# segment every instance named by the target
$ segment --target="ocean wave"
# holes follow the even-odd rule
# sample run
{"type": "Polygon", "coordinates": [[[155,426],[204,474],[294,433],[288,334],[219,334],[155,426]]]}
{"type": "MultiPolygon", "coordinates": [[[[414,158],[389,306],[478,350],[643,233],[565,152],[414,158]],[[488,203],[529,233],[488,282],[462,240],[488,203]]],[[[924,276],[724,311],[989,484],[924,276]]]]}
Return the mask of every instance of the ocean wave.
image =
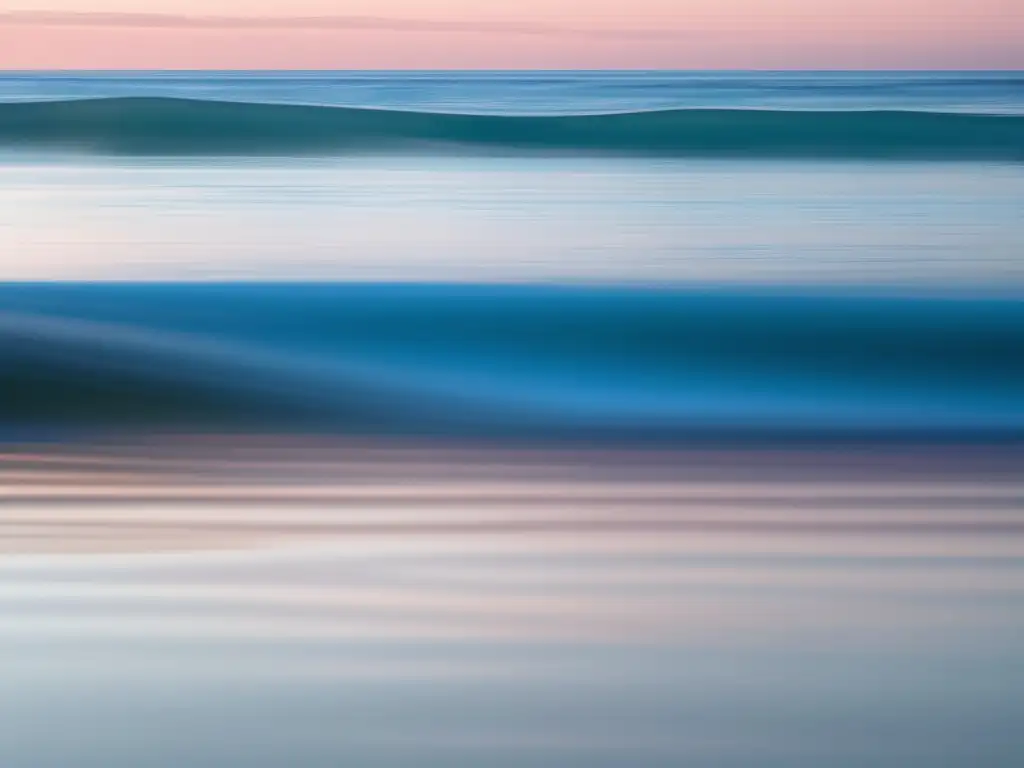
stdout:
{"type": "Polygon", "coordinates": [[[466,285],[132,284],[10,284],[0,288],[0,435],[34,429],[246,429],[336,433],[602,439],[616,437],[672,439],[744,435],[1021,437],[1024,423],[1024,304],[1006,299],[905,298],[801,293],[466,285]]]}
{"type": "Polygon", "coordinates": [[[281,155],[368,152],[513,151],[556,153],[614,153],[680,157],[960,159],[1023,160],[1024,156],[1024,116],[895,111],[813,111],[718,109],[684,109],[604,114],[549,116],[476,115],[139,97],[0,104],[0,145],[146,155],[224,154],[229,155],[281,155]]]}

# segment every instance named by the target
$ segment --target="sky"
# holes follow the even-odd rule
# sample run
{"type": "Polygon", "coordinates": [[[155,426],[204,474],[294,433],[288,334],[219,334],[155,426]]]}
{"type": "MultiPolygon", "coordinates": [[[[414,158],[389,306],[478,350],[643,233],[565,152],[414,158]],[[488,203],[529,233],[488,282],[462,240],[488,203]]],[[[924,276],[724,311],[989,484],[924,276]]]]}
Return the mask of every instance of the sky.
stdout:
{"type": "Polygon", "coordinates": [[[1024,69],[1024,0],[628,0],[287,0],[47,0],[0,0],[0,69],[363,69],[591,69],[614,68],[752,69],[1024,69]]]}

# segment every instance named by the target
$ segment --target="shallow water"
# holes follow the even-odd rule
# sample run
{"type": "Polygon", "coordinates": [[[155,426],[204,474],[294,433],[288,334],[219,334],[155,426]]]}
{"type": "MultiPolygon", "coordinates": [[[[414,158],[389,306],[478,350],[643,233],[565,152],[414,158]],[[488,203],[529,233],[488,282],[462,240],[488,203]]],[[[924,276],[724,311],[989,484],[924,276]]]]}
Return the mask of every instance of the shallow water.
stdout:
{"type": "Polygon", "coordinates": [[[267,480],[233,489],[209,474],[203,484],[147,480],[113,499],[92,474],[50,479],[50,487],[6,478],[22,499],[7,504],[0,536],[9,553],[0,564],[0,656],[6,694],[0,702],[0,758],[6,767],[223,765],[578,766],[1014,765],[1021,759],[1019,638],[1024,630],[1024,546],[1019,458],[1003,453],[940,478],[930,468],[956,457],[832,453],[832,469],[811,456],[720,452],[686,457],[651,456],[602,479],[580,477],[586,458],[559,482],[552,455],[508,478],[509,457],[456,484],[437,463],[417,485],[393,481],[413,473],[390,464],[391,482],[311,481],[281,487],[267,480]],[[231,501],[260,490],[269,501],[231,501]],[[187,500],[217,491],[220,502],[187,500]],[[656,464],[662,478],[643,477],[656,464]]]}

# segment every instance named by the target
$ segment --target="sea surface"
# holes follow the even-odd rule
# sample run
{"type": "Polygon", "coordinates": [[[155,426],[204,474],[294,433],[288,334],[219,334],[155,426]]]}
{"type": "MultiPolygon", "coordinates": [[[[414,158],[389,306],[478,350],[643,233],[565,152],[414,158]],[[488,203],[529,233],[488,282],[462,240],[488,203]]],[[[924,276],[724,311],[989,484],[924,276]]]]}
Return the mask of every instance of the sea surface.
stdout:
{"type": "Polygon", "coordinates": [[[1024,76],[1019,72],[559,72],[0,72],[0,764],[4,768],[437,767],[580,768],[950,768],[1024,765],[1024,246],[1024,76]]]}

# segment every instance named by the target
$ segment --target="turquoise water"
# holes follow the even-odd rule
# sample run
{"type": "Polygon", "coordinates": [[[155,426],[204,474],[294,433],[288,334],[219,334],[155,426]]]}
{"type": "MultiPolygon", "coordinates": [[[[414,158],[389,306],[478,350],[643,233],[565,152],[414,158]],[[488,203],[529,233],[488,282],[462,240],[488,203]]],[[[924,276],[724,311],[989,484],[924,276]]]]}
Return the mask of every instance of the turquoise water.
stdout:
{"type": "Polygon", "coordinates": [[[1024,635],[1024,458],[1024,256],[1024,94],[1020,73],[485,72],[481,73],[2,73],[0,81],[0,764],[5,768],[309,767],[702,768],[1018,766],[1024,762],[1020,636],[1024,635]]]}
{"type": "Polygon", "coordinates": [[[112,71],[104,72],[7,72],[0,75],[0,101],[55,101],[80,98],[141,97],[196,98],[244,102],[369,107],[445,112],[516,114],[571,114],[690,108],[845,109],[882,109],[1009,114],[1024,114],[1020,71],[1005,71],[477,71],[112,71]]]}
{"type": "Polygon", "coordinates": [[[0,279],[303,280],[748,283],[1015,287],[1021,283],[1019,200],[1024,192],[1024,89],[1016,72],[851,73],[653,72],[415,73],[335,72],[112,72],[104,73],[6,73],[0,80],[0,279]]]}

